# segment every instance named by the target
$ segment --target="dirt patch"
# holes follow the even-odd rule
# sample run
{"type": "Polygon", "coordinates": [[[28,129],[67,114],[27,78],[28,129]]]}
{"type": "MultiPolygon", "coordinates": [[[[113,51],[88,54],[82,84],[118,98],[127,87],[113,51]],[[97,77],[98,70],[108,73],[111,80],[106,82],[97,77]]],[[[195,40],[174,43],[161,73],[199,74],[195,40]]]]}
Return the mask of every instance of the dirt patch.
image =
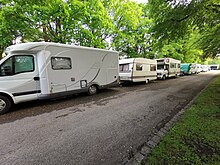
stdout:
{"type": "Polygon", "coordinates": [[[220,148],[219,148],[215,145],[210,142],[208,142],[203,139],[202,140],[200,135],[195,134],[190,136],[184,137],[183,138],[183,142],[192,150],[199,156],[202,161],[202,162],[206,162],[214,156],[212,155],[219,155],[220,153],[220,148]]]}
{"type": "MultiPolygon", "coordinates": [[[[215,117],[213,118],[220,119],[220,112],[218,112],[212,116],[215,117]]],[[[219,106],[220,106],[220,105],[219,104],[219,106]]]]}

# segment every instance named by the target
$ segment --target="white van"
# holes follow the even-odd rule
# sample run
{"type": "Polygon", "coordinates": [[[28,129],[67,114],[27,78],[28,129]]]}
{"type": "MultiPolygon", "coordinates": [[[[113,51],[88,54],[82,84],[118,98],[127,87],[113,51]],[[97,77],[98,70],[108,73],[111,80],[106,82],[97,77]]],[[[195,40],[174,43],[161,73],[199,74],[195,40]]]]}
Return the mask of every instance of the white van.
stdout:
{"type": "Polygon", "coordinates": [[[125,82],[140,82],[144,81],[147,83],[152,80],[156,80],[157,78],[157,64],[156,60],[154,60],[143,58],[131,58],[129,59],[123,59],[119,60],[119,72],[120,80],[122,83],[125,82]]]}
{"type": "Polygon", "coordinates": [[[181,64],[180,60],[178,60],[171,58],[160,58],[162,59],[157,59],[157,75],[158,79],[163,79],[163,80],[167,78],[168,77],[176,77],[180,75],[180,62],[181,64]]]}
{"type": "Polygon", "coordinates": [[[6,112],[10,109],[11,105],[32,100],[43,99],[57,97],[82,92],[87,92],[91,95],[96,94],[99,89],[118,84],[118,80],[119,76],[118,71],[118,52],[106,50],[84,47],[77,46],[43,42],[35,42],[33,43],[26,43],[10,46],[5,51],[6,55],[0,62],[0,115],[6,112]]]}

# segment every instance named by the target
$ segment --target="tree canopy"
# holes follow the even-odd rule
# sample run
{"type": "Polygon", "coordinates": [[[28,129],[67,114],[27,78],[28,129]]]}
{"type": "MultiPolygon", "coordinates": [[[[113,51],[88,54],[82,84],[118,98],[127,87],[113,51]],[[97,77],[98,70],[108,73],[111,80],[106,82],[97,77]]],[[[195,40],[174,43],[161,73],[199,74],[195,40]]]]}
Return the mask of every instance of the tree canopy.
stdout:
{"type": "Polygon", "coordinates": [[[0,38],[0,55],[7,46],[15,43],[18,39],[22,42],[40,41],[53,42],[57,42],[67,44],[74,44],[83,46],[112,49],[124,53],[130,57],[145,57],[149,58],[168,57],[178,58],[184,62],[199,62],[208,57],[213,57],[219,53],[220,43],[220,22],[220,4],[219,0],[166,0],[148,0],[148,3],[143,4],[139,4],[131,0],[40,0],[36,1],[32,0],[0,0],[0,38]]]}
{"type": "MultiPolygon", "coordinates": [[[[196,52],[201,51],[203,52],[203,57],[213,57],[220,52],[220,48],[220,33],[219,29],[220,23],[220,0],[188,0],[180,1],[170,0],[166,1],[162,0],[149,0],[149,15],[154,21],[154,26],[152,27],[152,31],[156,40],[158,49],[159,48],[163,47],[165,42],[175,42],[179,43],[179,39],[184,40],[187,42],[192,42],[190,48],[191,51],[196,49],[196,52]]],[[[185,49],[185,53],[190,51],[185,49]]]]}

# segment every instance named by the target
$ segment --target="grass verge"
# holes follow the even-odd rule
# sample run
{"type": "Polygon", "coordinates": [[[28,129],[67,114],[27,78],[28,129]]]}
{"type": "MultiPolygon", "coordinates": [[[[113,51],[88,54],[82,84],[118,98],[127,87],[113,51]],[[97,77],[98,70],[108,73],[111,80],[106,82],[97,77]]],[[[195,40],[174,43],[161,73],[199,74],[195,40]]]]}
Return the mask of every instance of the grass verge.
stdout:
{"type": "Polygon", "coordinates": [[[189,109],[188,108],[181,118],[172,128],[162,139],[158,146],[155,147],[151,152],[147,160],[147,164],[213,164],[220,164],[220,76],[215,81],[210,84],[207,89],[202,92],[189,109]]]}

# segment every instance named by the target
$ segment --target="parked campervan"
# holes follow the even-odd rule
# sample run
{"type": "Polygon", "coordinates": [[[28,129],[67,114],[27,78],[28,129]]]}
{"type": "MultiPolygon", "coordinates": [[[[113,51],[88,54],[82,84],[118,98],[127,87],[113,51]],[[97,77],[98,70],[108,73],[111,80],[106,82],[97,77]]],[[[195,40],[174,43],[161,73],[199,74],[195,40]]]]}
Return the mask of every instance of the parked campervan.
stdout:
{"type": "Polygon", "coordinates": [[[181,74],[186,75],[193,74],[197,74],[201,72],[202,68],[201,69],[201,64],[191,63],[181,63],[181,68],[180,66],[181,70],[181,74]]]}
{"type": "Polygon", "coordinates": [[[171,58],[160,58],[162,59],[157,59],[157,78],[160,79],[166,79],[168,77],[176,77],[180,75],[180,60],[178,60],[171,58]]]}
{"type": "Polygon", "coordinates": [[[181,63],[180,65],[181,75],[187,75],[191,74],[190,67],[191,69],[191,64],[189,63],[181,63]]]}
{"type": "Polygon", "coordinates": [[[7,112],[10,108],[12,104],[33,100],[50,98],[82,92],[87,92],[91,95],[95,94],[99,89],[111,86],[117,84],[119,75],[118,72],[118,52],[93,48],[83,47],[77,46],[43,42],[35,42],[33,43],[25,43],[11,46],[7,48],[5,52],[8,55],[0,61],[0,114],[7,112]]]}
{"type": "Polygon", "coordinates": [[[144,81],[147,83],[152,80],[156,80],[157,78],[157,71],[156,73],[157,68],[157,64],[156,60],[154,60],[143,58],[131,58],[129,59],[123,59],[119,60],[119,71],[120,81],[123,82],[140,82],[144,81]]]}
{"type": "Polygon", "coordinates": [[[197,74],[201,72],[202,71],[201,64],[196,64],[197,69],[196,72],[197,74]]]}
{"type": "Polygon", "coordinates": [[[209,69],[212,70],[218,70],[219,69],[219,65],[217,64],[211,64],[210,66],[209,64],[209,69]]]}
{"type": "Polygon", "coordinates": [[[201,71],[203,72],[207,72],[209,70],[209,66],[207,65],[201,65],[202,70],[201,71]]]}
{"type": "Polygon", "coordinates": [[[192,74],[196,74],[197,72],[197,64],[193,63],[191,63],[190,66],[190,73],[192,74]]]}

